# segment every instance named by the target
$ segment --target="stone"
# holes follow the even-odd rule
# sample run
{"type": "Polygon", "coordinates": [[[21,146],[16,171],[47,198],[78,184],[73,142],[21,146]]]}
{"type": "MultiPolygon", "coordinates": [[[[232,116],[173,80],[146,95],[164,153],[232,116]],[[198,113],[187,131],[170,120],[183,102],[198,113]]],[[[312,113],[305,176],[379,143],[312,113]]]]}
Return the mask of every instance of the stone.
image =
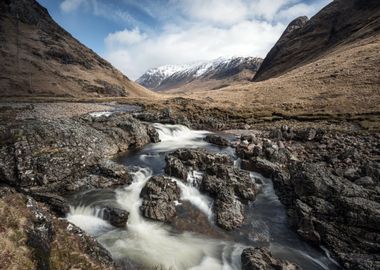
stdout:
{"type": "Polygon", "coordinates": [[[220,136],[213,134],[209,135],[207,135],[204,140],[212,144],[218,145],[219,146],[229,146],[230,144],[228,140],[220,136]]]}
{"type": "Polygon", "coordinates": [[[141,191],[140,196],[143,200],[140,210],[145,217],[155,220],[165,222],[169,222],[176,214],[175,202],[180,200],[180,190],[176,183],[172,181],[168,178],[161,176],[152,176],[148,181],[141,191]]]}
{"type": "Polygon", "coordinates": [[[278,259],[274,258],[268,249],[264,248],[255,248],[251,247],[243,250],[241,257],[242,270],[268,270],[272,269],[287,270],[301,270],[301,268],[297,265],[288,261],[278,259]]]}
{"type": "Polygon", "coordinates": [[[129,214],[126,210],[121,209],[112,207],[105,207],[107,208],[103,209],[103,219],[107,221],[112,225],[119,228],[125,228],[128,220],[129,214]]]}
{"type": "Polygon", "coordinates": [[[188,176],[188,172],[181,160],[174,156],[173,156],[170,155],[165,158],[166,162],[165,173],[170,176],[175,177],[184,181],[186,181],[188,176]]]}

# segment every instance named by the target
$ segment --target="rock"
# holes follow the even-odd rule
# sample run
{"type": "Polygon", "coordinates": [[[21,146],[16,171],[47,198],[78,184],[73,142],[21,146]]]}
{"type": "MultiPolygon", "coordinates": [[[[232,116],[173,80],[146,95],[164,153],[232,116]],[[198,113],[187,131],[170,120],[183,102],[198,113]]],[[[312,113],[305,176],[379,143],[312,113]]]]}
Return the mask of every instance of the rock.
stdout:
{"type": "Polygon", "coordinates": [[[373,177],[366,176],[364,177],[362,177],[356,180],[355,179],[355,184],[360,185],[365,187],[367,186],[371,186],[375,184],[375,183],[372,178],[373,177]]]}
{"type": "Polygon", "coordinates": [[[259,173],[266,177],[273,177],[274,174],[280,170],[279,166],[265,159],[260,158],[258,157],[254,157],[256,158],[252,158],[249,160],[242,160],[242,161],[241,165],[243,169],[251,171],[254,171],[259,173]]]}
{"type": "Polygon", "coordinates": [[[182,180],[186,181],[188,176],[188,172],[186,168],[183,164],[182,161],[174,156],[168,155],[170,156],[165,157],[166,161],[165,173],[170,176],[175,177],[182,180]]]}
{"type": "Polygon", "coordinates": [[[51,210],[59,215],[59,216],[64,217],[69,213],[70,209],[69,205],[66,199],[58,195],[53,194],[49,193],[33,193],[32,195],[35,200],[41,202],[45,203],[49,206],[51,210]]]}
{"type": "Polygon", "coordinates": [[[170,167],[180,167],[172,165],[181,161],[183,165],[193,169],[202,171],[204,174],[199,184],[200,191],[206,193],[214,199],[214,204],[213,211],[216,217],[216,221],[217,225],[227,230],[231,230],[241,226],[244,220],[244,203],[255,200],[257,188],[249,173],[234,167],[231,158],[225,155],[210,153],[206,151],[198,149],[179,149],[167,157],[167,168],[171,163],[170,167]]]}
{"type": "Polygon", "coordinates": [[[352,181],[358,178],[359,177],[358,170],[357,168],[348,168],[344,173],[344,177],[345,177],[350,180],[352,181]]]}
{"type": "Polygon", "coordinates": [[[216,198],[215,202],[213,207],[216,214],[216,221],[217,225],[226,230],[231,230],[236,228],[242,225],[244,220],[244,216],[243,211],[244,211],[244,207],[240,201],[235,198],[233,191],[225,190],[227,189],[222,189],[216,198]]]}
{"type": "Polygon", "coordinates": [[[241,256],[242,270],[268,270],[272,269],[287,270],[301,270],[301,268],[297,265],[288,261],[281,260],[274,258],[268,249],[264,248],[255,248],[251,247],[243,250],[241,256]]]}
{"type": "Polygon", "coordinates": [[[150,140],[152,143],[156,143],[160,142],[160,140],[159,135],[157,131],[153,126],[149,125],[147,127],[147,133],[150,138],[150,140]]]}
{"type": "Polygon", "coordinates": [[[166,222],[170,221],[176,214],[175,201],[178,201],[180,198],[180,190],[176,183],[167,178],[160,176],[152,176],[141,191],[140,196],[143,200],[142,206],[140,208],[143,215],[144,216],[151,219],[166,222]]]}
{"type": "Polygon", "coordinates": [[[126,113],[117,113],[107,117],[93,117],[88,115],[74,119],[58,119],[53,121],[45,120],[32,120],[19,123],[15,126],[0,125],[0,138],[8,137],[7,143],[0,144],[0,177],[8,184],[26,192],[63,194],[69,191],[107,187],[130,183],[131,179],[126,168],[106,159],[119,152],[143,146],[151,141],[146,126],[126,113]]]}
{"type": "Polygon", "coordinates": [[[128,220],[129,213],[125,210],[117,208],[112,207],[108,207],[103,210],[103,219],[104,219],[110,222],[110,224],[116,227],[121,228],[125,228],[128,220]]]}
{"type": "Polygon", "coordinates": [[[213,134],[209,135],[207,135],[204,140],[212,144],[218,145],[219,146],[229,146],[230,144],[228,140],[220,136],[213,134]]]}

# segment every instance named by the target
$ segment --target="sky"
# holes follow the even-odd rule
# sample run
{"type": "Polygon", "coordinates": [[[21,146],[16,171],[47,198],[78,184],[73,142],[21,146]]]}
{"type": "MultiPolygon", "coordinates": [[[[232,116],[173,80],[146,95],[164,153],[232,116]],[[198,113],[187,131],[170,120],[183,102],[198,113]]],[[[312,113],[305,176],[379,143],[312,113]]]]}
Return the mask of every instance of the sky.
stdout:
{"type": "Polygon", "coordinates": [[[64,28],[81,42],[109,61],[131,79],[135,80],[146,71],[151,68],[169,64],[182,64],[210,60],[221,57],[244,56],[265,57],[285,29],[289,22],[299,16],[312,16],[332,0],[177,0],[37,0],[40,4],[47,8],[51,16],[64,28]]]}

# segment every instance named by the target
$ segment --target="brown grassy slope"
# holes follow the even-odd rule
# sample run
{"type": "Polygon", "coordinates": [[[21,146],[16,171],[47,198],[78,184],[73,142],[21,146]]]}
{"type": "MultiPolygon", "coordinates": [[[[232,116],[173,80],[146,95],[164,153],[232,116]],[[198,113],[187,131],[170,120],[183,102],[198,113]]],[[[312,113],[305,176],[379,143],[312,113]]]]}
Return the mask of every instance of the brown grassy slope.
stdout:
{"type": "Polygon", "coordinates": [[[257,111],[280,112],[292,114],[302,114],[331,113],[335,114],[346,113],[367,113],[380,111],[380,34],[354,43],[340,46],[327,55],[320,59],[291,71],[277,78],[261,82],[252,82],[209,92],[202,91],[193,93],[189,97],[208,101],[212,105],[226,108],[257,111]]]}
{"type": "Polygon", "coordinates": [[[8,0],[0,2],[0,97],[17,96],[85,97],[119,96],[142,97],[151,97],[156,95],[130,80],[106,61],[79,42],[57,24],[53,20],[45,9],[34,0],[8,0]]]}

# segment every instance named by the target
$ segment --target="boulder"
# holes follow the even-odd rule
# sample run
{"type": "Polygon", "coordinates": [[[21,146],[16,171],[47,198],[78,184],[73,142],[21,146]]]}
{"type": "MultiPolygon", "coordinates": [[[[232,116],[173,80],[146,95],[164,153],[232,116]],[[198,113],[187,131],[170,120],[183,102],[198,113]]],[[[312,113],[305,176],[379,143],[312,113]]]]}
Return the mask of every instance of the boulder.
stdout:
{"type": "Polygon", "coordinates": [[[168,155],[170,156],[165,157],[166,161],[165,173],[170,176],[175,177],[182,180],[186,181],[188,176],[188,172],[181,160],[174,156],[168,155]]]}
{"type": "Polygon", "coordinates": [[[241,256],[242,270],[269,270],[273,269],[284,270],[301,270],[302,268],[295,264],[288,261],[278,259],[274,258],[268,249],[264,248],[255,248],[251,247],[243,250],[241,256]]]}
{"type": "Polygon", "coordinates": [[[209,135],[207,135],[204,140],[212,144],[218,145],[219,146],[229,146],[230,144],[228,140],[220,136],[213,134],[209,135]]]}
{"type": "Polygon", "coordinates": [[[172,181],[168,178],[161,176],[152,176],[148,181],[144,187],[141,191],[140,196],[143,200],[140,210],[145,217],[155,220],[166,222],[170,221],[176,214],[175,201],[178,201],[180,198],[180,190],[176,183],[172,181]]]}
{"type": "Polygon", "coordinates": [[[129,213],[125,210],[117,208],[111,207],[106,207],[103,211],[103,219],[109,221],[111,225],[112,225],[119,228],[125,228],[128,220],[129,213]]]}

